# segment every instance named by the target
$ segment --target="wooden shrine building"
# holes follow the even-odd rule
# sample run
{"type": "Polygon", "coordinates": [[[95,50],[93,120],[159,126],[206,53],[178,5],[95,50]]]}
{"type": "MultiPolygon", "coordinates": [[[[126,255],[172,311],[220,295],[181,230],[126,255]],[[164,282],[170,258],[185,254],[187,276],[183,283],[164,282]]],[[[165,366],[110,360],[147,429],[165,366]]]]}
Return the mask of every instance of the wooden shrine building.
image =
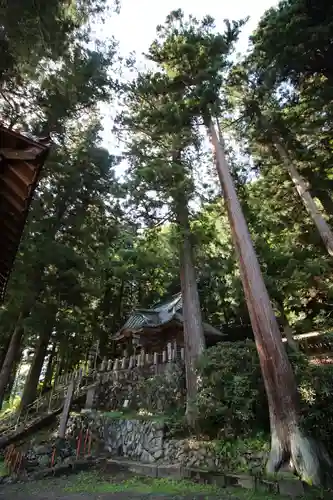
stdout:
{"type": "Polygon", "coordinates": [[[50,145],[50,138],[36,140],[0,125],[0,302],[3,301],[9,277],[12,269],[26,221],[33,194],[43,165],[47,156],[50,145]]]}
{"type": "MultiPolygon", "coordinates": [[[[168,343],[176,344],[180,348],[184,346],[182,303],[182,295],[179,293],[170,300],[159,304],[149,309],[139,309],[133,312],[122,328],[112,338],[117,344],[118,350],[125,350],[130,353],[138,351],[143,348],[147,353],[160,352],[164,351],[168,343]]],[[[207,346],[211,346],[224,339],[224,334],[209,324],[203,323],[205,337],[207,346]]]]}

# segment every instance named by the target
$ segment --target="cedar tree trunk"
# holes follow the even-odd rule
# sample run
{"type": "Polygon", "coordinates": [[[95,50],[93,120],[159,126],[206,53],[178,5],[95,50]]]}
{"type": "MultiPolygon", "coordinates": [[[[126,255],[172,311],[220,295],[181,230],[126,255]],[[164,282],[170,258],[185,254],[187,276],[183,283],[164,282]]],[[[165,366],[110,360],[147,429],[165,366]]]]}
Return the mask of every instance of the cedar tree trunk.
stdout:
{"type": "Polygon", "coordinates": [[[239,262],[240,273],[258,353],[269,406],[269,410],[271,433],[271,449],[266,471],[272,473],[278,471],[284,463],[289,463],[292,467],[303,480],[315,485],[329,484],[332,477],[332,462],[322,446],[304,434],[300,426],[299,402],[297,387],[292,368],[283,345],[280,332],[261,272],[259,264],[229,169],[224,152],[224,144],[222,136],[218,139],[214,124],[210,120],[209,127],[209,133],[216,156],[217,169],[225,201],[232,233],[233,240],[239,262]]]}
{"type": "Polygon", "coordinates": [[[196,361],[205,349],[205,340],[203,328],[199,297],[196,279],[196,274],[194,266],[188,208],[184,197],[182,201],[177,203],[177,220],[181,239],[180,256],[180,269],[181,287],[183,303],[185,362],[187,393],[186,416],[189,426],[195,428],[198,415],[196,402],[196,398],[198,389],[198,379],[196,371],[196,361]]]}

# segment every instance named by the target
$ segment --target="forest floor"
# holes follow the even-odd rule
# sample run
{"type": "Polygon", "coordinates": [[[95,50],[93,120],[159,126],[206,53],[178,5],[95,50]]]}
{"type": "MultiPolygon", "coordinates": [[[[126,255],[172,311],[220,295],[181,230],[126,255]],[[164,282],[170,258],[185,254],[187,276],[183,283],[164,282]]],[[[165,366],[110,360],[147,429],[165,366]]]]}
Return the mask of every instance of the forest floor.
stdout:
{"type": "Polygon", "coordinates": [[[212,485],[199,484],[184,480],[178,481],[166,479],[158,479],[138,477],[131,475],[127,472],[120,472],[112,475],[95,471],[90,472],[83,472],[73,476],[40,480],[34,482],[0,486],[0,500],[126,500],[246,500],[287,500],[283,497],[236,488],[228,488],[222,489],[212,485]]]}

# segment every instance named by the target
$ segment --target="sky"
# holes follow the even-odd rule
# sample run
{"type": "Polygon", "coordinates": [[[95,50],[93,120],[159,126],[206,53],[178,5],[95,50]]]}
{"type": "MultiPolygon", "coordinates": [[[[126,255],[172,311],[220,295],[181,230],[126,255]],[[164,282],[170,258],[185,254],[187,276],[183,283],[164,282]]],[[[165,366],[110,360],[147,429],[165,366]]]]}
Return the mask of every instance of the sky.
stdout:
{"type": "MultiPolygon", "coordinates": [[[[143,60],[142,53],[147,51],[148,47],[155,38],[156,26],[164,23],[166,16],[173,10],[180,8],[187,14],[191,14],[198,18],[202,18],[206,15],[212,16],[215,20],[218,31],[224,31],[224,19],[237,20],[250,16],[248,23],[244,27],[236,48],[236,52],[245,53],[248,47],[248,38],[255,28],[260,18],[266,10],[279,3],[275,0],[230,0],[226,2],[222,0],[121,0],[121,9],[119,15],[112,15],[104,25],[99,25],[96,34],[100,39],[113,35],[119,43],[120,54],[125,56],[135,51],[138,61],[143,60]]],[[[114,113],[114,106],[103,105],[102,109],[104,130],[103,137],[103,146],[110,150],[114,155],[121,152],[112,135],[112,117],[114,113]]]]}

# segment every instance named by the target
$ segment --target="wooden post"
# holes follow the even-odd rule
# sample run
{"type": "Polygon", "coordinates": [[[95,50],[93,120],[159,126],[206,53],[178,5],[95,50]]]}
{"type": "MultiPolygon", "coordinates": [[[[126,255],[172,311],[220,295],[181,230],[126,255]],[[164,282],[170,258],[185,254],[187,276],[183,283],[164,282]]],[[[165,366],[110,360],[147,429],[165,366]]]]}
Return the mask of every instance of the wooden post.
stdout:
{"type": "Polygon", "coordinates": [[[167,352],[164,350],[162,353],[162,363],[166,363],[167,361],[167,352]]]}
{"type": "Polygon", "coordinates": [[[107,361],[105,357],[104,357],[101,364],[100,371],[105,371],[107,365],[107,361]]]}
{"type": "Polygon", "coordinates": [[[91,370],[91,361],[88,359],[86,367],[86,376],[88,376],[90,374],[91,370]]]}
{"type": "Polygon", "coordinates": [[[61,438],[65,438],[67,423],[70,409],[73,397],[74,391],[74,381],[71,381],[70,386],[69,384],[68,388],[64,405],[63,410],[60,421],[59,431],[58,436],[61,438]]]}
{"type": "Polygon", "coordinates": [[[48,408],[48,413],[52,412],[51,411],[52,402],[53,394],[53,387],[50,391],[49,399],[48,408]]]}
{"type": "Polygon", "coordinates": [[[110,360],[108,360],[107,365],[107,371],[111,371],[112,370],[112,366],[113,362],[110,358],[110,360]]]}
{"type": "Polygon", "coordinates": [[[122,359],[121,366],[121,368],[123,371],[126,367],[126,362],[127,358],[124,356],[122,359]]]}
{"type": "Polygon", "coordinates": [[[172,346],[171,342],[168,342],[167,346],[168,360],[167,358],[168,362],[170,362],[172,361],[172,346]]]}
{"type": "Polygon", "coordinates": [[[113,377],[116,381],[118,378],[119,362],[118,358],[117,357],[114,363],[113,372],[113,377]]]}
{"type": "Polygon", "coordinates": [[[128,370],[129,368],[129,370],[133,368],[134,364],[134,358],[131,354],[129,361],[128,370]]]}
{"type": "Polygon", "coordinates": [[[90,386],[87,391],[85,405],[85,409],[92,409],[93,407],[94,399],[96,391],[96,385],[92,385],[94,386],[90,386]]]}
{"type": "Polygon", "coordinates": [[[156,352],[154,352],[153,356],[154,372],[156,374],[158,374],[158,353],[156,352]]]}
{"type": "Polygon", "coordinates": [[[173,361],[176,361],[177,359],[177,344],[176,340],[174,340],[173,345],[172,357],[173,361]]]}

